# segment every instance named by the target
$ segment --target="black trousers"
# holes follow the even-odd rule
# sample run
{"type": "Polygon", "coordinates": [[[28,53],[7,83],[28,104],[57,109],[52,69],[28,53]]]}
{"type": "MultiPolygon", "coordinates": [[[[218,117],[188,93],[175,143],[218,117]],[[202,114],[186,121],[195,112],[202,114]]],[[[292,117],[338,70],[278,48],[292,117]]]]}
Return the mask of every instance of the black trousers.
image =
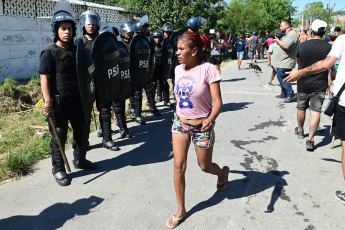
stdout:
{"type": "MultiPolygon", "coordinates": [[[[67,139],[68,127],[68,121],[71,125],[73,130],[73,141],[74,139],[73,147],[74,151],[73,154],[75,159],[85,159],[87,149],[87,145],[89,129],[85,119],[82,107],[81,100],[79,96],[69,97],[62,97],[58,95],[53,95],[53,108],[52,117],[56,127],[59,138],[65,151],[65,144],[67,139]]],[[[49,127],[49,130],[52,136],[50,144],[51,153],[52,157],[52,167],[53,165],[52,173],[54,174],[60,171],[65,171],[64,163],[58,143],[57,138],[54,133],[49,119],[47,119],[49,127]]]]}

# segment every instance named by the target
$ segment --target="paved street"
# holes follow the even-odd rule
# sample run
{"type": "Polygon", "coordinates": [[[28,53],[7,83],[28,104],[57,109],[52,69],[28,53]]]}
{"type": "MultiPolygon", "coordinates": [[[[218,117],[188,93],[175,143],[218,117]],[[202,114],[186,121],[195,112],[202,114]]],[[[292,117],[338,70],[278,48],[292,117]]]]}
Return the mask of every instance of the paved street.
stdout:
{"type": "MultiPolygon", "coordinates": [[[[218,192],[216,188],[217,177],[202,172],[198,166],[193,146],[190,147],[186,177],[186,205],[188,216],[178,229],[232,229],[236,230],[249,229],[275,230],[280,229],[345,229],[344,206],[334,196],[334,191],[345,189],[340,160],[341,154],[340,140],[335,140],[335,149],[330,148],[331,138],[328,134],[330,129],[331,120],[322,114],[320,128],[315,138],[316,149],[313,153],[305,151],[305,141],[297,138],[294,134],[296,123],[296,102],[286,104],[280,99],[274,97],[281,92],[278,81],[274,80],[275,85],[269,88],[267,84],[271,71],[266,60],[259,60],[258,64],[264,72],[258,74],[247,70],[248,64],[246,59],[242,64],[242,69],[238,71],[236,61],[222,68],[222,84],[223,110],[216,122],[216,141],[213,158],[220,166],[227,165],[231,168],[227,190],[218,192]]],[[[148,123],[144,126],[137,126],[132,120],[129,124],[134,135],[133,139],[119,139],[118,128],[113,124],[114,137],[122,150],[118,152],[112,152],[101,147],[101,139],[93,132],[90,139],[92,150],[88,152],[87,158],[98,164],[98,169],[90,172],[72,169],[70,186],[64,187],[58,186],[51,173],[51,160],[47,159],[37,163],[33,173],[19,180],[0,185],[0,229],[121,229],[167,229],[165,223],[177,210],[173,181],[173,159],[169,118],[173,111],[163,107],[161,102],[158,107],[164,114],[158,119],[152,116],[147,117],[148,123]]],[[[71,148],[66,154],[71,165],[73,160],[71,148]]],[[[308,135],[309,117],[308,112],[304,133],[308,135]]]]}

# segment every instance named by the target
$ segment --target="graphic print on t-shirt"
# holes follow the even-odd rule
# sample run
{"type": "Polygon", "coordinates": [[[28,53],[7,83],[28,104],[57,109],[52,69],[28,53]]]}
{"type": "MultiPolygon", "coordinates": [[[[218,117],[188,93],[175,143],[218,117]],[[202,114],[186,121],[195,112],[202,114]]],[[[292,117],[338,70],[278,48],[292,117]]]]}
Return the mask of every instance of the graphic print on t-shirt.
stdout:
{"type": "Polygon", "coordinates": [[[191,95],[193,95],[196,89],[196,82],[193,77],[189,76],[182,76],[178,81],[175,89],[177,94],[180,99],[179,106],[181,108],[187,108],[191,109],[194,107],[192,102],[190,99],[191,95]]]}

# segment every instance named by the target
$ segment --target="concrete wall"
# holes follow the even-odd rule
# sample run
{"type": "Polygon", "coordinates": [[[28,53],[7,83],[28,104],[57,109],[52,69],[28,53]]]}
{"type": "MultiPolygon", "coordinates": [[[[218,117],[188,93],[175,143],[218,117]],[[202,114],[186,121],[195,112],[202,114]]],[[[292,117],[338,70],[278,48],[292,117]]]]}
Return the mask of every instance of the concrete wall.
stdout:
{"type": "MultiPolygon", "coordinates": [[[[24,17],[21,15],[19,10],[17,10],[19,16],[12,16],[16,14],[9,10],[6,11],[5,7],[0,0],[0,81],[4,81],[7,77],[11,77],[16,80],[26,79],[36,75],[38,70],[40,53],[46,47],[53,44],[53,34],[51,28],[51,18],[46,16],[40,18],[32,17],[24,17]]],[[[79,1],[70,1],[71,3],[78,4],[75,10],[77,14],[86,10],[95,10],[102,13],[103,19],[108,19],[107,24],[111,26],[119,27],[121,21],[126,20],[128,16],[124,15],[118,13],[118,8],[83,2],[84,5],[80,5],[79,1]],[[111,13],[116,11],[117,15],[111,13]],[[116,22],[110,22],[111,19],[116,22]]],[[[78,38],[82,35],[80,21],[77,20],[77,34],[76,38],[78,38]]],[[[30,0],[20,0],[23,1],[32,1],[30,0]]],[[[21,2],[19,0],[15,2],[21,2]]]]}

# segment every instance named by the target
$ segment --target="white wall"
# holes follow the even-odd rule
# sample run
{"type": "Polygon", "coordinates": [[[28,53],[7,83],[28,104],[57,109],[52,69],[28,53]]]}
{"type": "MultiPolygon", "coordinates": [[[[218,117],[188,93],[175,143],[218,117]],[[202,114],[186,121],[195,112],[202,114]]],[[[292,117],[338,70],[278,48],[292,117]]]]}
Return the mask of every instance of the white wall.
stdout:
{"type": "MultiPolygon", "coordinates": [[[[38,70],[40,53],[46,47],[53,44],[53,34],[51,28],[51,18],[33,18],[18,16],[12,16],[6,15],[6,9],[5,11],[5,15],[3,15],[4,10],[3,9],[2,1],[0,0],[0,77],[0,81],[4,81],[6,78],[11,77],[16,80],[26,79],[36,75],[38,70]]],[[[86,10],[95,10],[102,13],[100,18],[111,18],[114,22],[108,22],[107,25],[118,27],[122,21],[127,19],[126,15],[113,14],[112,13],[120,8],[104,6],[95,4],[86,4],[84,1],[83,5],[78,5],[76,12],[78,13],[86,10]]],[[[76,38],[79,38],[82,34],[79,20],[77,22],[77,34],[76,38]]],[[[69,2],[77,3],[81,1],[71,1],[69,2]]]]}

